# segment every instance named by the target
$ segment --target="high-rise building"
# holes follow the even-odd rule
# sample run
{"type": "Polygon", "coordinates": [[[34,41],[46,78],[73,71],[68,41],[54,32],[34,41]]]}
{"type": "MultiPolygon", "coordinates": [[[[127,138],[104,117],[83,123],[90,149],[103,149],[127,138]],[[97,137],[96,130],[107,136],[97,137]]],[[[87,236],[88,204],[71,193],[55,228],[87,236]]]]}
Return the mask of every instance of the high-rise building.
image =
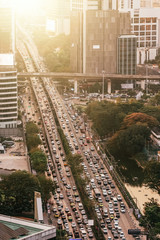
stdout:
{"type": "Polygon", "coordinates": [[[102,6],[103,0],[71,0],[71,11],[76,10],[101,10],[102,8],[102,6]]]}
{"type": "Polygon", "coordinates": [[[0,128],[15,128],[17,125],[17,118],[18,114],[17,103],[17,72],[15,68],[15,27],[14,14],[13,9],[9,7],[5,7],[2,5],[0,5],[0,128]]]}
{"type": "Polygon", "coordinates": [[[130,12],[131,16],[131,18],[132,34],[133,34],[137,36],[137,64],[143,64],[146,60],[150,60],[154,59],[157,53],[157,50],[160,46],[160,1],[158,0],[120,0],[119,3],[119,11],[124,12],[130,12]]]}
{"type": "Polygon", "coordinates": [[[84,12],[83,14],[78,11],[73,11],[71,19],[71,42],[72,46],[71,51],[71,64],[73,72],[93,73],[97,74],[103,71],[107,73],[117,73],[117,39],[119,35],[124,34],[131,34],[130,21],[130,13],[121,13],[115,10],[106,10],[108,11],[101,10],[93,11],[89,10],[85,12],[85,22],[84,19],[84,12]]]}
{"type": "Polygon", "coordinates": [[[117,48],[118,52],[117,57],[118,57],[117,62],[117,73],[119,74],[132,75],[136,74],[137,56],[137,37],[134,35],[122,35],[118,37],[118,41],[117,42],[118,46],[117,48]]]}
{"type": "Polygon", "coordinates": [[[63,33],[65,33],[67,36],[70,32],[70,0],[47,0],[45,9],[46,7],[47,23],[47,28],[52,28],[52,31],[55,32],[56,35],[63,33]]]}
{"type": "Polygon", "coordinates": [[[160,7],[160,1],[158,0],[141,0],[140,5],[140,7],[150,8],[155,7],[160,7]]]}

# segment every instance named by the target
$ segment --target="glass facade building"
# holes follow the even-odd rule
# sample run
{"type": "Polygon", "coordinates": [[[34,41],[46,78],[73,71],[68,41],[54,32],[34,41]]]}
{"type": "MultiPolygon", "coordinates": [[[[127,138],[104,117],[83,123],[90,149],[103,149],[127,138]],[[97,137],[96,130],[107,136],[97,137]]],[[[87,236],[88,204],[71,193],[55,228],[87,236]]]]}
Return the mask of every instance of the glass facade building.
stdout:
{"type": "Polygon", "coordinates": [[[134,75],[136,74],[136,70],[137,52],[137,37],[134,35],[120,35],[122,36],[118,37],[118,45],[117,49],[118,51],[117,58],[118,56],[117,63],[117,73],[120,74],[130,75],[134,75]]]}

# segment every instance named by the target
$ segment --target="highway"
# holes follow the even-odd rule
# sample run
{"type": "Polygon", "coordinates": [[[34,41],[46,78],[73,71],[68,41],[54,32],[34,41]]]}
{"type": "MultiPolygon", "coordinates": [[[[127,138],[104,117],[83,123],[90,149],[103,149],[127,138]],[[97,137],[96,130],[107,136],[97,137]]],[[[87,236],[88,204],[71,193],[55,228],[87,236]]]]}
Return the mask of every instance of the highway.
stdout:
{"type": "MultiPolygon", "coordinates": [[[[66,161],[65,153],[57,130],[55,121],[52,112],[51,107],[46,94],[46,90],[55,109],[61,126],[68,141],[72,154],[78,153],[82,155],[83,159],[83,163],[82,164],[84,171],[83,175],[88,179],[86,190],[88,197],[95,203],[95,210],[105,237],[107,240],[115,239],[130,240],[134,238],[128,234],[128,228],[137,228],[137,222],[130,212],[128,207],[111,177],[101,158],[98,154],[92,142],[89,125],[85,123],[83,117],[79,115],[74,109],[72,103],[63,100],[62,96],[58,92],[54,84],[50,82],[49,78],[39,78],[35,77],[31,77],[31,82],[41,115],[44,126],[40,133],[43,144],[41,147],[45,152],[47,150],[43,146],[47,146],[48,169],[46,173],[46,176],[52,179],[57,185],[57,190],[55,195],[50,200],[47,207],[49,216],[52,220],[53,224],[57,223],[57,227],[62,226],[67,232],[70,237],[78,235],[84,239],[95,239],[92,232],[92,229],[87,225],[88,219],[83,208],[82,202],[76,189],[74,180],[72,176],[71,171],[66,161]]],[[[25,62],[26,66],[28,72],[33,72],[34,70],[45,71],[46,69],[32,40],[28,37],[24,45],[21,38],[17,43],[18,49],[25,62]],[[31,60],[28,51],[29,50],[36,65],[36,69],[31,60]],[[28,50],[25,48],[27,43],[28,50]]],[[[29,120],[33,120],[32,117],[35,112],[31,110],[30,114],[26,111],[27,116],[30,115],[29,120]]],[[[39,119],[39,115],[36,120],[36,123],[39,119]]]]}
{"type": "MultiPolygon", "coordinates": [[[[20,78],[21,77],[50,77],[56,79],[70,79],[79,80],[98,81],[102,81],[103,75],[103,74],[93,74],[75,73],[63,73],[47,72],[44,70],[40,72],[27,72],[19,73],[16,75],[20,78]]],[[[130,79],[135,80],[160,80],[160,74],[158,75],[147,75],[149,76],[141,75],[129,75],[111,74],[105,74],[104,73],[104,78],[110,80],[114,79],[115,80],[126,80],[130,79]]]]}

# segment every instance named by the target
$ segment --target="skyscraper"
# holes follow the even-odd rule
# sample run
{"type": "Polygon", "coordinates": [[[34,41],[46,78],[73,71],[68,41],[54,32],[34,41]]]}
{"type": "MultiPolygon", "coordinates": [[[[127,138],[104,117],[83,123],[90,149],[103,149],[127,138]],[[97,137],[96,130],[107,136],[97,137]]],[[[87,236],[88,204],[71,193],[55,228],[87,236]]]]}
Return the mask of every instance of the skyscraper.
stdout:
{"type": "Polygon", "coordinates": [[[84,19],[84,13],[83,15],[78,11],[73,11],[71,21],[71,42],[72,46],[71,51],[71,63],[72,71],[77,72],[90,73],[95,74],[102,73],[103,69],[107,73],[117,73],[117,39],[119,35],[124,34],[131,34],[130,21],[130,13],[121,13],[115,10],[92,10],[86,10],[85,22],[84,19]]]}
{"type": "Polygon", "coordinates": [[[137,37],[134,35],[120,35],[122,36],[118,37],[118,45],[117,49],[118,51],[117,58],[118,56],[117,67],[117,73],[119,74],[123,74],[132,75],[136,74],[136,70],[137,54],[137,37]]]}
{"type": "Polygon", "coordinates": [[[15,128],[17,125],[17,118],[18,114],[17,103],[17,72],[15,68],[15,20],[14,13],[12,8],[2,4],[2,6],[0,1],[0,128],[15,128]]]}

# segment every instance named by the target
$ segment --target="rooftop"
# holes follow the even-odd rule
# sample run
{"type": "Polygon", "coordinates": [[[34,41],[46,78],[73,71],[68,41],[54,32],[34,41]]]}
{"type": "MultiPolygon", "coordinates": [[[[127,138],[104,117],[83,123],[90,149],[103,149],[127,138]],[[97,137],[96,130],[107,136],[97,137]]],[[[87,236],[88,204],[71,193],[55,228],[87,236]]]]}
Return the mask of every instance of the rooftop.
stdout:
{"type": "Polygon", "coordinates": [[[5,53],[7,54],[4,53],[2,54],[0,54],[0,66],[14,66],[14,54],[10,53],[5,53]]]}
{"type": "Polygon", "coordinates": [[[56,236],[56,228],[55,226],[51,226],[44,224],[37,223],[33,221],[24,220],[12,217],[9,217],[4,215],[0,215],[0,240],[2,236],[3,236],[2,240],[19,239],[23,239],[28,240],[33,239],[42,239],[46,240],[52,238],[56,236]]]}

